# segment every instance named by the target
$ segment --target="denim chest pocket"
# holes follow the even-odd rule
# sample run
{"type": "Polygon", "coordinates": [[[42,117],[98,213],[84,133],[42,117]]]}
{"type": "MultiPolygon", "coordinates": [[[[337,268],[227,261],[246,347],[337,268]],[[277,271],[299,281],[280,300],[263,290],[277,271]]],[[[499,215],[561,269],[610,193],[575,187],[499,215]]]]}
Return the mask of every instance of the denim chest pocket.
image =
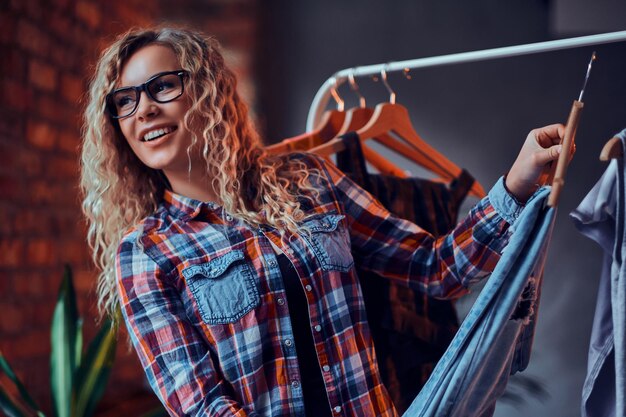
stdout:
{"type": "Polygon", "coordinates": [[[302,235],[319,261],[323,270],[335,270],[346,272],[351,269],[354,264],[354,260],[351,253],[350,240],[348,232],[343,224],[344,215],[336,214],[326,214],[326,215],[307,220],[302,225],[312,233],[309,236],[305,231],[302,235]]]}
{"type": "Polygon", "coordinates": [[[259,305],[260,301],[259,292],[250,266],[245,260],[244,252],[240,250],[233,250],[212,260],[207,263],[190,266],[181,271],[195,299],[202,319],[209,325],[234,323],[259,305]]]}

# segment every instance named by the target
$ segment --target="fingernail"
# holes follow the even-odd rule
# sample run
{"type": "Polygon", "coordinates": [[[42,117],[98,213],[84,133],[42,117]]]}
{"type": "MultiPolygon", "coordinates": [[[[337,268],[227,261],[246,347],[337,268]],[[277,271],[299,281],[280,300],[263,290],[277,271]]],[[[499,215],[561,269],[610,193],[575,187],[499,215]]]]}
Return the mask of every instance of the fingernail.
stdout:
{"type": "Polygon", "coordinates": [[[557,154],[560,154],[562,150],[562,145],[558,145],[557,148],[557,154]]]}

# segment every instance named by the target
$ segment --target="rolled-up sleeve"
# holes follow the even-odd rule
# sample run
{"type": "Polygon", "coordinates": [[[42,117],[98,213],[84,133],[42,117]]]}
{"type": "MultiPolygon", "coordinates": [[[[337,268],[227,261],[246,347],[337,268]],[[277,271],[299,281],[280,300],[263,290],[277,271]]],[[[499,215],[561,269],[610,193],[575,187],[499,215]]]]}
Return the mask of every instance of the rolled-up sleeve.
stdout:
{"type": "Polygon", "coordinates": [[[356,184],[332,164],[320,160],[322,169],[328,177],[347,218],[353,253],[360,266],[437,298],[455,298],[467,292],[467,287],[487,276],[493,271],[510,236],[510,225],[514,223],[523,207],[505,190],[502,177],[485,197],[472,208],[467,217],[448,234],[437,239],[414,223],[395,217],[372,196],[356,184]]]}

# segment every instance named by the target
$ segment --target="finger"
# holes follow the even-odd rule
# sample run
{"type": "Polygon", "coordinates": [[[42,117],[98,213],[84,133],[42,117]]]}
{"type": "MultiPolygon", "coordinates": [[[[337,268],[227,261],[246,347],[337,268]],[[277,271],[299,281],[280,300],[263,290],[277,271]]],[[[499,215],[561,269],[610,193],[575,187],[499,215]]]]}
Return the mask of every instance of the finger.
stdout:
{"type": "Polygon", "coordinates": [[[551,161],[558,159],[560,153],[562,149],[562,145],[556,145],[539,151],[534,154],[535,161],[538,166],[542,166],[546,164],[551,161]]]}
{"type": "Polygon", "coordinates": [[[553,124],[535,130],[535,137],[537,142],[541,147],[546,148],[560,143],[564,136],[565,128],[562,124],[553,124]]]}

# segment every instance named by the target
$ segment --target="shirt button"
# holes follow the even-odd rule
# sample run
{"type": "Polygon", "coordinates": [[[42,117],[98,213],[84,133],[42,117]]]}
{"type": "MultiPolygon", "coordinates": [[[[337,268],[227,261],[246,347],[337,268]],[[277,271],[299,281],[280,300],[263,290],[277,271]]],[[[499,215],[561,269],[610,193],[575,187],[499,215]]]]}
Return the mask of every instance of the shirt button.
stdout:
{"type": "Polygon", "coordinates": [[[322,368],[323,371],[325,372],[329,372],[330,370],[330,369],[329,365],[324,365],[322,368]]]}
{"type": "Polygon", "coordinates": [[[315,331],[320,332],[322,328],[321,325],[317,325],[314,327],[315,331]]]}
{"type": "Polygon", "coordinates": [[[295,252],[290,248],[288,248],[284,251],[289,254],[293,254],[295,252]]]}
{"type": "Polygon", "coordinates": [[[272,259],[273,260],[271,260],[268,262],[269,266],[276,266],[277,262],[276,261],[272,259]]]}
{"type": "Polygon", "coordinates": [[[312,286],[308,284],[305,287],[306,291],[311,292],[312,290],[312,286]]]}
{"type": "Polygon", "coordinates": [[[285,300],[283,298],[279,298],[277,301],[278,304],[281,305],[281,306],[285,304],[285,300]]]}
{"type": "Polygon", "coordinates": [[[233,219],[231,215],[226,215],[226,220],[230,222],[233,219]]]}
{"type": "Polygon", "coordinates": [[[292,340],[290,339],[286,339],[284,342],[287,347],[291,347],[293,344],[292,340]]]}
{"type": "Polygon", "coordinates": [[[291,384],[293,388],[298,388],[300,385],[299,381],[297,380],[293,380],[291,384]]]}
{"type": "Polygon", "coordinates": [[[325,222],[322,226],[325,228],[330,228],[330,223],[325,222]]]}
{"type": "Polygon", "coordinates": [[[333,411],[336,413],[340,413],[342,409],[342,407],[341,406],[338,406],[334,407],[333,411]]]}

